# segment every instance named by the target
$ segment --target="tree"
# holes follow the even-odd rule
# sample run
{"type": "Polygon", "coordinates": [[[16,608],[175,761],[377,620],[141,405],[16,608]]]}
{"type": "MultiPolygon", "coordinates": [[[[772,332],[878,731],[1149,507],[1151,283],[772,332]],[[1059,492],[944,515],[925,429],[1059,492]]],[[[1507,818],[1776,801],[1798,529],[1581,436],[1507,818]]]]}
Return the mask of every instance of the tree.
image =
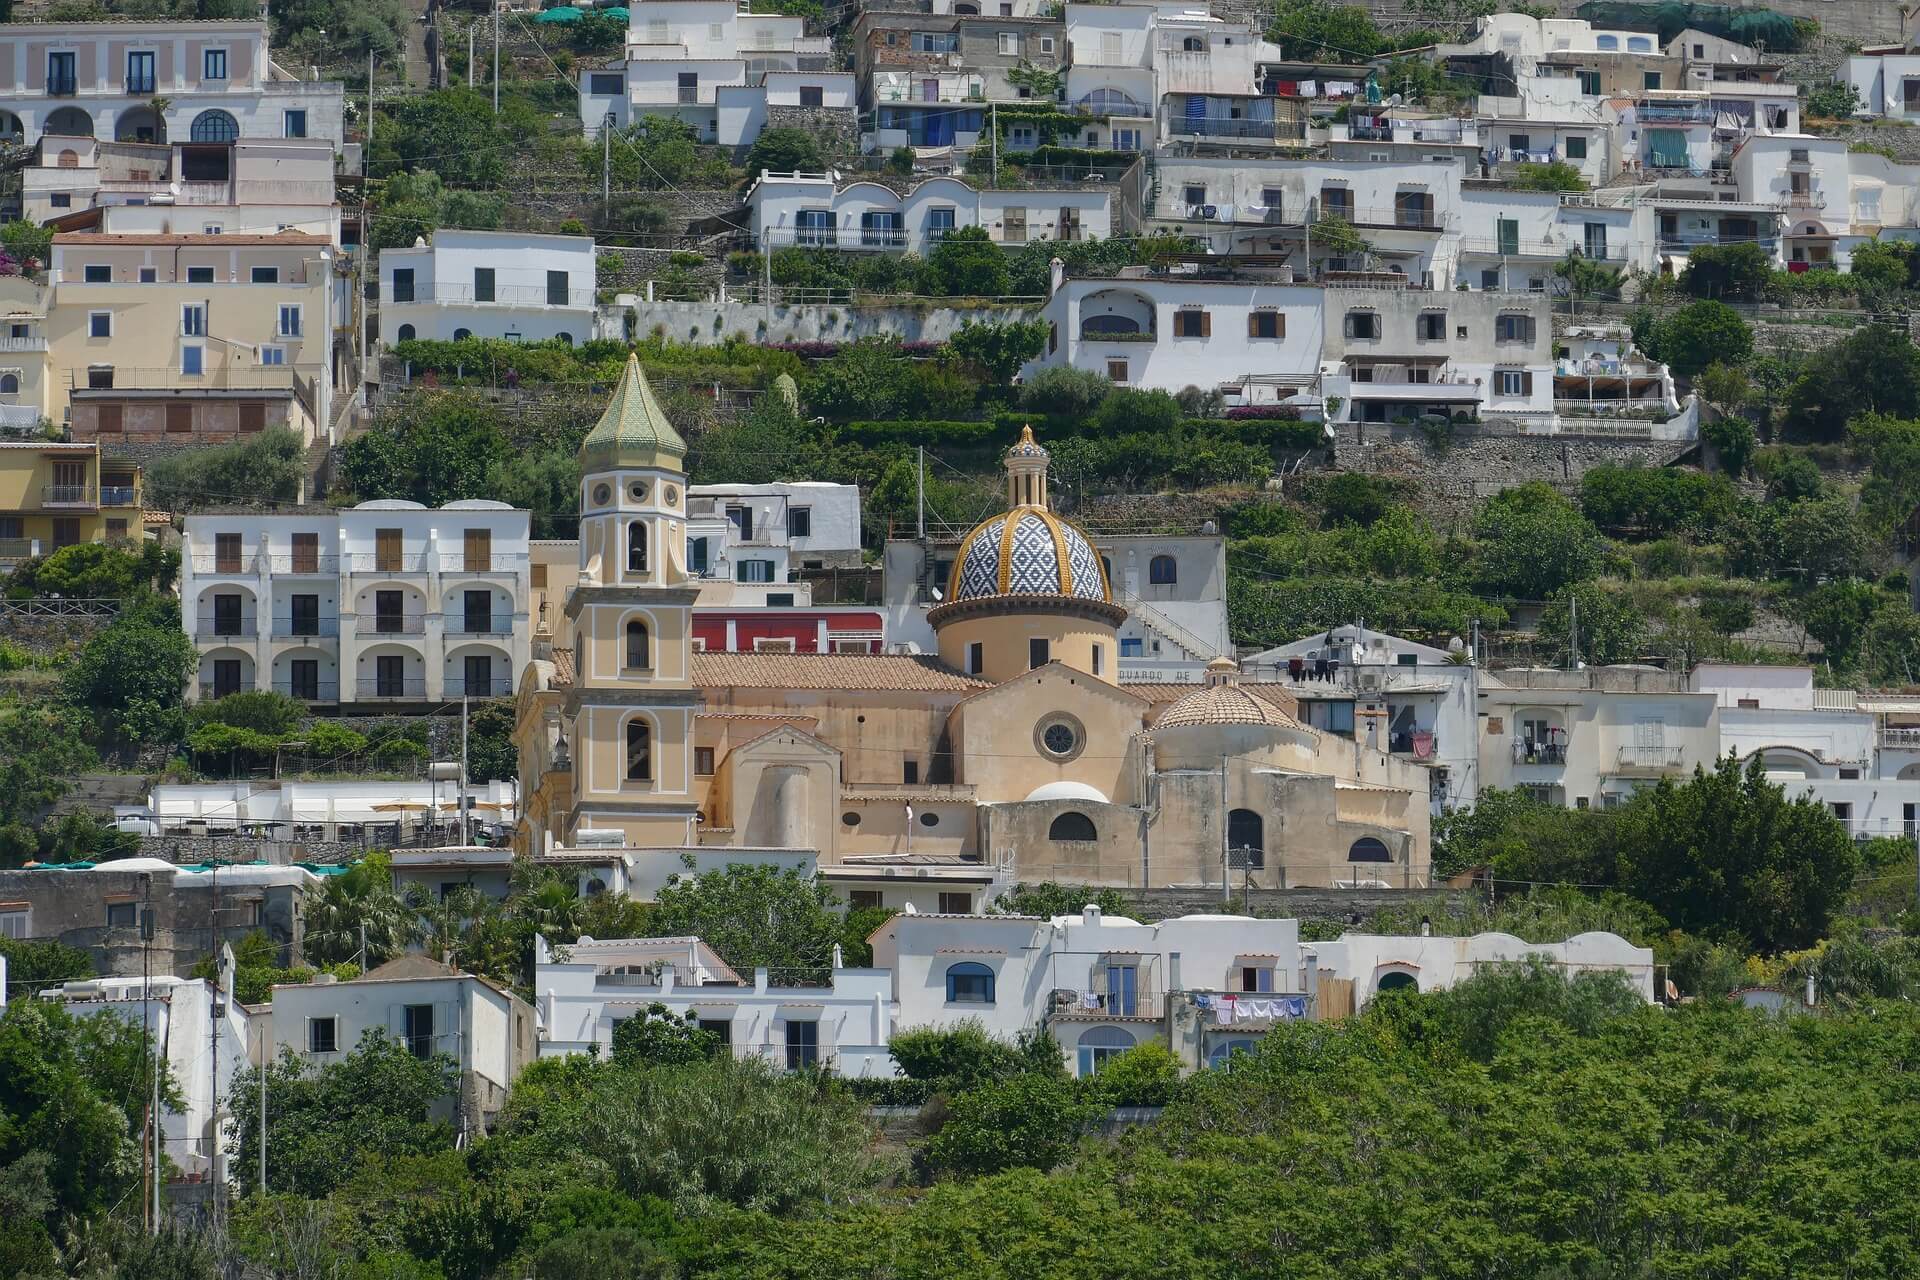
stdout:
{"type": "Polygon", "coordinates": [[[0,248],[24,266],[35,263],[34,269],[42,269],[50,263],[53,229],[31,221],[17,220],[0,225],[0,248]]]}
{"type": "Polygon", "coordinates": [[[29,999],[47,987],[96,976],[90,952],[54,940],[32,941],[0,938],[0,956],[6,959],[8,991],[10,999],[29,999]]]}
{"type": "Polygon", "coordinates": [[[1555,161],[1548,163],[1520,163],[1510,181],[1511,185],[1520,190],[1569,193],[1587,191],[1588,184],[1578,168],[1563,161],[1555,161]]]}
{"type": "Polygon", "coordinates": [[[1869,584],[1855,580],[1838,580],[1820,584],[1805,594],[1799,602],[1797,617],[1810,635],[1821,644],[1826,660],[1835,667],[1851,667],[1867,623],[1880,601],[1880,594],[1869,584]]]}
{"type": "Polygon", "coordinates": [[[945,1174],[979,1176],[1021,1166],[1047,1171],[1064,1162],[1094,1121],[1100,1107],[1082,1099],[1074,1083],[1060,1076],[1027,1072],[958,1095],[952,1099],[947,1121],[926,1146],[928,1163],[945,1174]]]}
{"type": "Polygon", "coordinates": [[[1860,97],[1851,84],[1836,80],[1817,84],[1807,91],[1804,110],[1807,116],[1831,119],[1849,119],[1862,106],[1860,97]]]}
{"type": "Polygon", "coordinates": [[[1835,495],[1785,503],[1778,522],[1779,552],[1782,566],[1808,582],[1824,577],[1852,575],[1862,567],[1866,545],[1852,504],[1844,496],[1835,495]]]}
{"type": "Polygon", "coordinates": [[[924,295],[942,297],[1001,297],[1008,293],[1009,275],[1005,252],[992,240],[983,227],[967,226],[948,231],[928,256],[920,273],[919,290],[924,295]]]}
{"type": "Polygon", "coordinates": [[[0,824],[22,824],[37,821],[42,811],[65,794],[72,776],[98,764],[97,757],[86,741],[83,711],[41,704],[27,704],[0,708],[0,824]]]}
{"type": "Polygon", "coordinates": [[[479,395],[458,391],[423,394],[378,418],[372,429],[350,441],[343,451],[339,482],[359,499],[403,498],[436,508],[452,501],[491,497],[485,483],[495,464],[509,457],[510,449],[500,428],[498,411],[479,395]]]}
{"type": "MultiPolygon", "coordinates": [[[[450,1150],[455,1136],[450,1123],[433,1117],[434,1109],[458,1087],[458,1063],[446,1052],[417,1058],[407,1046],[380,1029],[368,1029],[353,1050],[338,1061],[321,1066],[289,1049],[266,1069],[268,1097],[266,1146],[269,1190],[321,1197],[356,1178],[368,1160],[450,1150]]],[[[253,1170],[259,1165],[258,1113],[261,1069],[252,1067],[234,1080],[228,1129],[236,1169],[253,1170]]],[[[257,1184],[249,1177],[241,1181],[250,1190],[257,1184]]]]}
{"type": "Polygon", "coordinates": [[[483,701],[473,707],[468,719],[468,773],[475,784],[517,778],[517,753],[513,743],[514,711],[511,701],[483,701]]]}
{"type": "Polygon", "coordinates": [[[1729,476],[1738,477],[1744,474],[1751,462],[1757,447],[1757,434],[1752,423],[1742,417],[1729,417],[1702,424],[1701,435],[1713,449],[1723,469],[1729,476]]]}
{"type": "Polygon", "coordinates": [[[127,608],[115,621],[92,636],[67,668],[63,687],[69,701],[94,715],[98,738],[109,745],[132,746],[176,741],[183,735],[186,723],[181,701],[183,687],[198,663],[198,651],[180,628],[176,611],[169,626],[167,614],[176,607],[169,605],[155,610],[127,608]]]}
{"type": "Polygon", "coordinates": [[[1326,0],[1281,0],[1274,7],[1267,29],[1267,39],[1281,46],[1283,57],[1312,62],[1352,63],[1365,62],[1388,48],[1389,43],[1362,6],[1330,3],[1326,0]]]}
{"type": "Polygon", "coordinates": [[[1904,601],[1891,607],[1883,607],[1870,618],[1861,643],[1862,673],[1868,682],[1881,686],[1912,686],[1920,683],[1920,619],[1904,601]]]}
{"type": "Polygon", "coordinates": [[[1079,915],[1087,905],[1096,906],[1107,916],[1128,916],[1133,904],[1117,889],[1070,886],[1047,881],[1033,884],[1020,882],[990,905],[989,912],[995,914],[1032,916],[1042,918],[1079,915]]]}
{"type": "Polygon", "coordinates": [[[412,915],[394,890],[389,861],[381,854],[361,860],[342,874],[325,878],[316,898],[309,899],[305,944],[306,956],[317,964],[330,964],[363,958],[368,969],[403,951],[413,929],[412,915]],[[366,947],[362,955],[362,936],[366,947]]]}
{"type": "Polygon", "coordinates": [[[1643,346],[1650,357],[1668,364],[1677,376],[1690,378],[1713,363],[1738,363],[1744,361],[1752,350],[1751,330],[1732,308],[1719,301],[1701,300],[1689,304],[1662,318],[1655,324],[1643,346]]]}
{"type": "Polygon", "coordinates": [[[1883,241],[1875,239],[1856,246],[1851,256],[1849,271],[1864,286],[1883,291],[1901,290],[1910,287],[1916,265],[1912,242],[1900,240],[1883,241]]]}
{"type": "Polygon", "coordinates": [[[281,736],[292,732],[306,717],[306,705],[286,695],[270,691],[244,691],[213,700],[200,702],[193,707],[190,718],[194,725],[222,724],[247,729],[262,735],[281,736]]]}
{"type": "Polygon", "coordinates": [[[1576,249],[1554,266],[1554,274],[1565,282],[1574,313],[1578,312],[1579,303],[1588,297],[1617,295],[1624,278],[1624,271],[1587,258],[1576,249]]]}
{"type": "Polygon", "coordinates": [[[1059,365],[1049,365],[1038,370],[1021,385],[1021,407],[1037,414],[1082,417],[1091,414],[1113,391],[1112,381],[1096,372],[1059,365]]]}
{"type": "Polygon", "coordinates": [[[1013,1043],[992,1036],[978,1019],[966,1019],[941,1028],[911,1028],[895,1030],[887,1048],[907,1079],[927,1081],[943,1092],[959,1094],[1026,1072],[1065,1076],[1059,1044],[1042,1026],[1021,1033],[1013,1043]]]}
{"type": "Polygon", "coordinates": [[[995,383],[1009,383],[1021,368],[1044,352],[1049,332],[1049,323],[1041,319],[993,324],[967,322],[950,338],[948,344],[957,355],[977,367],[995,383]]]}
{"type": "Polygon", "coordinates": [[[1569,584],[1595,575],[1606,543],[1595,528],[1567,501],[1542,482],[1534,482],[1498,493],[1484,504],[1475,524],[1480,578],[1489,590],[1528,599],[1542,599],[1569,584]]]}
{"type": "Polygon", "coordinates": [[[1691,252],[1680,282],[1687,292],[1697,298],[1755,302],[1762,298],[1773,273],[1772,258],[1756,243],[1737,243],[1728,245],[1702,245],[1691,252]]]}
{"type": "Polygon", "coordinates": [[[149,466],[146,485],[146,503],[162,510],[185,512],[212,505],[291,503],[297,499],[306,461],[306,447],[297,432],[279,425],[232,445],[172,451],[149,466]]]}
{"type": "Polygon", "coordinates": [[[61,548],[45,558],[23,562],[12,574],[12,587],[38,595],[70,598],[113,599],[132,595],[138,590],[164,590],[171,586],[179,565],[179,551],[148,541],[135,548],[100,542],[83,542],[61,548]]]}
{"type": "Polygon", "coordinates": [[[788,970],[820,970],[828,966],[838,932],[837,903],[827,886],[793,869],[738,864],[689,879],[675,875],[657,892],[652,924],[661,936],[697,936],[714,949],[728,965],[745,976],[758,967],[788,970]]]}
{"type": "MultiPolygon", "coordinates": [[[[827,455],[817,432],[801,420],[783,396],[771,391],[756,398],[751,408],[736,422],[720,425],[698,436],[689,454],[689,473],[701,483],[757,484],[816,477],[827,467],[827,455]]],[[[854,409],[852,398],[864,394],[868,385],[852,378],[842,382],[823,379],[819,387],[820,403],[838,411],[854,409]]]]}
{"type": "Polygon", "coordinates": [[[408,19],[406,8],[393,0],[349,0],[345,3],[331,3],[327,0],[286,0],[272,9],[275,46],[315,38],[317,33],[325,31],[324,39],[337,49],[364,52],[370,47],[385,58],[401,50],[408,19]]]}
{"type": "Polygon", "coordinates": [[[750,148],[746,160],[745,168],[750,180],[766,172],[780,173],[821,172],[826,166],[818,139],[806,130],[790,127],[771,127],[763,130],[750,148]]]}
{"type": "Polygon", "coordinates": [[[1609,665],[1639,659],[1645,640],[1644,614],[1629,600],[1589,581],[1566,586],[1555,592],[1540,621],[1539,637],[1551,650],[1570,654],[1573,642],[1577,640],[1579,661],[1592,665],[1609,665]]]}
{"type": "Polygon", "coordinates": [[[1732,413],[1750,401],[1754,388],[1743,370],[1737,366],[1716,361],[1701,372],[1694,380],[1694,388],[1703,400],[1725,413],[1732,413]]]}
{"type": "Polygon", "coordinates": [[[1620,884],[1663,914],[1675,927],[1706,935],[1735,939],[1764,952],[1806,947],[1824,935],[1854,876],[1860,858],[1847,832],[1823,803],[1805,795],[1788,801],[1782,786],[1769,780],[1757,752],[1743,769],[1730,754],[1710,772],[1698,766],[1689,781],[1677,785],[1670,778],[1637,794],[1621,813],[1620,884]]]}
{"type": "Polygon", "coordinates": [[[1810,356],[1787,393],[1786,422],[1788,430],[1808,439],[1834,440],[1842,437],[1850,420],[1873,413],[1901,419],[1920,417],[1920,354],[1906,336],[1883,324],[1868,324],[1855,329],[1845,339],[1810,356]]]}
{"type": "Polygon", "coordinates": [[[624,1065],[683,1065],[709,1061],[720,1051],[721,1043],[717,1034],[702,1029],[695,1014],[675,1015],[663,1004],[656,1002],[636,1015],[617,1018],[612,1033],[612,1054],[615,1062],[624,1065]]]}
{"type": "MultiPolygon", "coordinates": [[[[373,132],[373,172],[390,180],[386,196],[396,209],[437,211],[441,182],[472,189],[499,189],[507,172],[507,158],[516,145],[527,142],[541,123],[538,113],[493,112],[489,95],[461,86],[419,95],[398,97],[383,105],[383,117],[373,132]],[[434,178],[430,196],[422,186],[406,184],[395,194],[391,184],[395,178],[434,178]]],[[[377,217],[368,239],[375,248],[392,247],[382,235],[377,217]]]]}

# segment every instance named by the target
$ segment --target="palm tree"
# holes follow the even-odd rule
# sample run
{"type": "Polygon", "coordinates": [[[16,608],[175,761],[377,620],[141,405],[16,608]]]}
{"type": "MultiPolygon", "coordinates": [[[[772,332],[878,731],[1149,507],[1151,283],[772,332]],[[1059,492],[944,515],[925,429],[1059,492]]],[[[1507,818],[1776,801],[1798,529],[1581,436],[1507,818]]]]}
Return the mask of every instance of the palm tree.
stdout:
{"type": "Polygon", "coordinates": [[[405,950],[411,931],[412,916],[393,889],[390,870],[383,860],[369,859],[341,874],[327,879],[309,912],[304,945],[307,960],[317,964],[335,964],[360,958],[364,939],[363,967],[372,967],[405,950]]]}
{"type": "Polygon", "coordinates": [[[471,885],[456,886],[437,898],[421,885],[409,886],[405,902],[413,917],[414,937],[433,959],[444,960],[457,951],[471,923],[487,912],[491,904],[471,885]]]}

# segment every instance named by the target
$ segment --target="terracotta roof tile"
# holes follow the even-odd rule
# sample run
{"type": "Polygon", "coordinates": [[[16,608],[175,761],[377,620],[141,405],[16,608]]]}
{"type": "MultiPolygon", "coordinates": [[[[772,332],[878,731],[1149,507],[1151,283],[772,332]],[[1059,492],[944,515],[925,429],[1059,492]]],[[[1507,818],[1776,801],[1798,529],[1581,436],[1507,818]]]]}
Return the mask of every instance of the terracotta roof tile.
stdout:
{"type": "Polygon", "coordinates": [[[333,241],[327,236],[310,233],[289,231],[272,234],[236,234],[140,233],[117,235],[83,232],[58,233],[52,240],[56,246],[82,246],[103,248],[182,245],[256,246],[329,246],[333,241]]]}
{"type": "MultiPolygon", "coordinates": [[[[1155,706],[1171,703],[1183,696],[1206,686],[1196,682],[1123,682],[1120,687],[1155,706]]],[[[1286,710],[1295,700],[1284,683],[1243,681],[1238,686],[1286,710]]]]}
{"type": "Polygon", "coordinates": [[[928,655],[872,654],[794,654],[705,652],[692,654],[692,681],[700,687],[801,688],[889,691],[968,692],[990,687],[991,682],[961,673],[928,655]]]}

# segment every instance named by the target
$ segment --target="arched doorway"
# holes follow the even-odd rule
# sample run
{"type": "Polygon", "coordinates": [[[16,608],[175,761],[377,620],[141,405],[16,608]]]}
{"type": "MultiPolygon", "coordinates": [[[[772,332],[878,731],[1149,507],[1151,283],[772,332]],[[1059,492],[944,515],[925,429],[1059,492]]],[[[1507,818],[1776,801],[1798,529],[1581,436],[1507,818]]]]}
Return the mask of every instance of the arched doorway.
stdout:
{"type": "Polygon", "coordinates": [[[167,142],[165,119],[149,105],[143,104],[122,112],[115,124],[115,137],[116,141],[155,144],[163,144],[167,142]]]}
{"type": "Polygon", "coordinates": [[[1383,974],[1376,984],[1376,991],[1382,993],[1399,990],[1418,990],[1417,979],[1411,974],[1399,971],[1383,974]]]}
{"type": "Polygon", "coordinates": [[[94,123],[91,115],[82,109],[70,106],[61,108],[48,115],[42,134],[69,137],[90,138],[94,136],[94,123]]]}

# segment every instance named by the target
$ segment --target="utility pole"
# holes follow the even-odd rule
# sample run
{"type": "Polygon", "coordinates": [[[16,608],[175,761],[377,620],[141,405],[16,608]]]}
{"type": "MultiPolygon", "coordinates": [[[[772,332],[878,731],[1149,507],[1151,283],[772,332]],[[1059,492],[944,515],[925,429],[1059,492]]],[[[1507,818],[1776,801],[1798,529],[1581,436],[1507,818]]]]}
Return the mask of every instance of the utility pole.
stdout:
{"type": "Polygon", "coordinates": [[[1571,670],[1578,670],[1580,663],[1578,654],[1577,607],[1577,596],[1569,591],[1569,622],[1571,670]]]}
{"type": "Polygon", "coordinates": [[[475,84],[474,53],[475,36],[477,25],[477,21],[469,25],[469,43],[467,65],[467,86],[470,90],[475,84]]]}
{"type": "Polygon", "coordinates": [[[368,51],[367,118],[363,151],[363,180],[366,176],[370,150],[374,135],[374,111],[375,53],[370,41],[368,51]]]}
{"type": "MultiPolygon", "coordinates": [[[[151,874],[142,872],[140,879],[143,897],[139,920],[142,943],[142,1042],[145,1065],[153,1080],[153,1092],[157,1093],[159,1074],[156,1061],[156,1047],[151,1016],[151,946],[153,939],[153,923],[151,911],[151,874]]],[[[157,1199],[149,1187],[158,1185],[158,1144],[153,1141],[157,1119],[157,1109],[149,1106],[142,1132],[143,1190],[143,1219],[150,1233],[157,1234],[159,1226],[154,1209],[157,1199]]]]}
{"type": "Polygon", "coordinates": [[[924,499],[924,446],[918,446],[917,451],[916,480],[916,535],[918,540],[924,543],[926,535],[924,499]]]}
{"type": "Polygon", "coordinates": [[[468,783],[468,696],[463,692],[462,701],[460,776],[456,790],[459,819],[460,843],[463,847],[470,844],[467,791],[468,783]]]}
{"type": "Polygon", "coordinates": [[[989,185],[997,180],[998,163],[997,158],[998,151],[997,144],[997,103],[990,103],[990,151],[992,174],[989,185]]]}
{"type": "Polygon", "coordinates": [[[602,125],[603,153],[603,204],[610,202],[610,157],[611,137],[614,121],[613,112],[607,112],[602,125]]]}
{"type": "Polygon", "coordinates": [[[1230,873],[1229,790],[1228,757],[1223,754],[1221,771],[1222,783],[1221,799],[1222,845],[1222,906],[1230,906],[1231,900],[1230,873]]]}
{"type": "Polygon", "coordinates": [[[267,1106],[268,1068],[270,1064],[270,1048],[267,1038],[262,1036],[261,1061],[259,1085],[258,1167],[259,1192],[264,1197],[267,1193],[267,1106]]]}
{"type": "Polygon", "coordinates": [[[493,32],[493,114],[499,114],[500,49],[500,7],[499,0],[495,0],[492,6],[491,21],[493,32]]]}

